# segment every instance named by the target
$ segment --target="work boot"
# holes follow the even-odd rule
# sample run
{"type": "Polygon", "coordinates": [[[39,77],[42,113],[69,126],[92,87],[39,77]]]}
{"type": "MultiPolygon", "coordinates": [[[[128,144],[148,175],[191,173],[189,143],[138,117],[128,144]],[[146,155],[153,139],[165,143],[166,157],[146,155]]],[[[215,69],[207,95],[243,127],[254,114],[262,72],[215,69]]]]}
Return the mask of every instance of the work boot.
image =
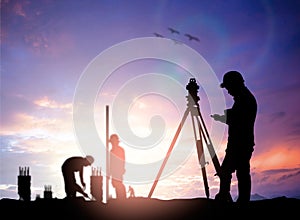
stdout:
{"type": "Polygon", "coordinates": [[[245,209],[249,207],[250,201],[243,199],[238,198],[236,202],[236,207],[238,208],[245,209]]]}
{"type": "Polygon", "coordinates": [[[223,203],[229,203],[227,204],[233,203],[232,197],[231,196],[229,192],[225,193],[218,192],[220,193],[216,194],[215,199],[217,201],[223,203]]]}

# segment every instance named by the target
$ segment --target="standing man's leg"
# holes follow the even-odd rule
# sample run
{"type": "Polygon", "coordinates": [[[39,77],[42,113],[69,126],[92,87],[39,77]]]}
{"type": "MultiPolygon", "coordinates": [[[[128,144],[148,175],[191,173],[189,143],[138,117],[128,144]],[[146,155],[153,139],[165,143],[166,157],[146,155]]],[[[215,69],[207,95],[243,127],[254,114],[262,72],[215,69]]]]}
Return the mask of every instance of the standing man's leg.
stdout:
{"type": "Polygon", "coordinates": [[[112,182],[112,184],[115,189],[116,194],[116,198],[121,199],[126,198],[126,189],[124,185],[121,180],[119,180],[113,179],[112,182]]]}
{"type": "Polygon", "coordinates": [[[124,199],[127,198],[126,195],[126,188],[124,184],[122,184],[124,183],[120,181],[119,192],[118,193],[120,198],[124,199]]]}
{"type": "Polygon", "coordinates": [[[242,203],[247,203],[250,201],[251,193],[251,182],[250,165],[250,161],[252,154],[252,152],[245,152],[240,158],[238,164],[236,174],[238,182],[238,198],[237,202],[242,203]]]}
{"type": "Polygon", "coordinates": [[[232,202],[232,200],[230,192],[231,185],[232,173],[234,172],[233,163],[234,157],[233,159],[232,155],[226,153],[223,162],[221,166],[221,172],[219,176],[220,180],[220,185],[219,192],[214,199],[226,202],[232,202]]]}
{"type": "Polygon", "coordinates": [[[75,197],[76,195],[76,191],[74,187],[75,183],[76,185],[76,180],[74,174],[72,174],[74,173],[70,174],[66,172],[63,172],[63,173],[65,188],[66,197],[68,198],[75,197]]]}
{"type": "Polygon", "coordinates": [[[245,170],[239,169],[237,171],[238,189],[238,198],[237,202],[244,203],[246,203],[250,201],[251,193],[251,177],[249,173],[245,170]]]}

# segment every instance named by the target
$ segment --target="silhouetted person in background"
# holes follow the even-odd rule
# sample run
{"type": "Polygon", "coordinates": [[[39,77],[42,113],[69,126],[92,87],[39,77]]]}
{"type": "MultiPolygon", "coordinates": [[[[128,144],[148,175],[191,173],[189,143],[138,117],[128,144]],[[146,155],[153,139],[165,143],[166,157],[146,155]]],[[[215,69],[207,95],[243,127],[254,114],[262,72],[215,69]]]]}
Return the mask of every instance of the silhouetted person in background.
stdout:
{"type": "Polygon", "coordinates": [[[130,199],[131,198],[135,197],[135,193],[133,187],[131,186],[130,185],[128,191],[129,195],[130,199]]]}
{"type": "Polygon", "coordinates": [[[84,167],[89,166],[94,162],[94,158],[92,156],[88,155],[89,156],[83,157],[77,156],[66,159],[62,165],[62,170],[64,181],[65,186],[66,198],[72,198],[76,197],[76,192],[77,192],[83,195],[84,197],[89,198],[88,194],[84,192],[86,185],[84,181],[83,174],[84,167]],[[79,175],[82,187],[78,185],[76,181],[75,174],[77,172],[79,172],[79,175]]]}
{"type": "Polygon", "coordinates": [[[123,148],[119,146],[119,138],[117,134],[112,134],[110,137],[110,142],[112,146],[112,148],[110,151],[110,173],[112,185],[115,189],[117,199],[122,199],[126,198],[126,189],[124,184],[123,183],[123,176],[125,172],[125,152],[123,148]]]}
{"type": "Polygon", "coordinates": [[[221,173],[219,174],[220,180],[220,186],[218,194],[215,197],[216,200],[227,202],[233,202],[230,193],[230,188],[232,175],[235,171],[238,183],[238,195],[237,204],[246,205],[250,201],[251,189],[250,160],[251,159],[255,144],[254,139],[254,127],[257,111],[257,103],[254,96],[245,85],[242,75],[236,71],[229,71],[223,75],[223,81],[220,86],[221,88],[225,88],[232,97],[233,95],[234,103],[232,108],[224,111],[224,115],[213,114],[212,116],[214,120],[223,122],[228,125],[228,139],[225,156],[221,166],[221,173]]]}

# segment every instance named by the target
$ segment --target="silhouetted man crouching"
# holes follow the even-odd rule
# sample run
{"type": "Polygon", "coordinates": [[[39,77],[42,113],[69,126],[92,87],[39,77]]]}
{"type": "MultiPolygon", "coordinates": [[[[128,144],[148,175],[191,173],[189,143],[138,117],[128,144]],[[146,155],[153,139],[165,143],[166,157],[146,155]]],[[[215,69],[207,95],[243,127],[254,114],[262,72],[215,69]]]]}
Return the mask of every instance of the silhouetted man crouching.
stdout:
{"type": "Polygon", "coordinates": [[[84,191],[86,185],[84,181],[83,174],[83,168],[87,166],[89,166],[94,162],[94,158],[93,157],[88,155],[89,156],[83,157],[71,157],[65,160],[63,164],[62,165],[62,172],[64,180],[66,196],[66,198],[72,198],[76,197],[76,192],[77,192],[88,198],[89,196],[84,191]],[[79,172],[79,175],[82,187],[80,186],[76,183],[75,172],[79,172]]]}

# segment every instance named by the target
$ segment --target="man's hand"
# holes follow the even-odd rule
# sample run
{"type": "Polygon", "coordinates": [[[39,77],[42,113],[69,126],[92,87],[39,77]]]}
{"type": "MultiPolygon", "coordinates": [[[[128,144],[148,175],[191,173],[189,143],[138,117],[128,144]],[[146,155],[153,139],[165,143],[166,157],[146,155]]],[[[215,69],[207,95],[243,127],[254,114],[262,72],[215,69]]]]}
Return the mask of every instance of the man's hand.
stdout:
{"type": "Polygon", "coordinates": [[[84,192],[83,191],[83,195],[85,198],[89,198],[88,194],[84,192]]]}
{"type": "Polygon", "coordinates": [[[215,121],[219,121],[225,123],[226,121],[226,116],[225,115],[213,114],[214,115],[210,115],[215,121]]]}

